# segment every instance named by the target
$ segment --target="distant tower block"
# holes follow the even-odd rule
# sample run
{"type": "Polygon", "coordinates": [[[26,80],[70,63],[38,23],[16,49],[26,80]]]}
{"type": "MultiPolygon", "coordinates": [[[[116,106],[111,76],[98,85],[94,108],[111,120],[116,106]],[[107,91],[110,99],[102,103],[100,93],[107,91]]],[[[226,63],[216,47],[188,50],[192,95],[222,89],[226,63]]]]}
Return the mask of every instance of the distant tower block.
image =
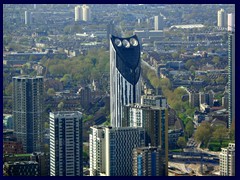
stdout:
{"type": "Polygon", "coordinates": [[[80,21],[82,18],[82,10],[80,5],[79,5],[75,7],[75,21],[80,21]]]}
{"type": "Polygon", "coordinates": [[[233,13],[229,14],[228,15],[228,31],[230,32],[234,32],[235,30],[235,14],[233,13]]]}
{"type": "Polygon", "coordinates": [[[163,16],[155,16],[154,19],[154,30],[163,30],[164,25],[163,22],[164,24],[163,20],[163,16]]]}
{"type": "Polygon", "coordinates": [[[217,14],[218,14],[218,20],[217,18],[218,21],[218,25],[217,23],[218,27],[227,27],[227,15],[224,9],[220,9],[217,14]]]}
{"type": "Polygon", "coordinates": [[[25,11],[25,25],[30,25],[32,22],[32,15],[29,11],[25,11]]]}
{"type": "Polygon", "coordinates": [[[85,21],[90,21],[91,19],[91,14],[89,6],[85,5],[83,5],[82,8],[82,20],[85,21]]]}

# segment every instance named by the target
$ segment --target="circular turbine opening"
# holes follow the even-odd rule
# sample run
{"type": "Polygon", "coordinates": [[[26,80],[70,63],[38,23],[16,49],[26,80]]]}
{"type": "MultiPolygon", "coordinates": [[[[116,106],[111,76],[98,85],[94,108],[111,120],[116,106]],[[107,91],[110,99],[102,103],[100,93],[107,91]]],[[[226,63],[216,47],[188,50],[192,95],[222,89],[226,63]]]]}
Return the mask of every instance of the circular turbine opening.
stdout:
{"type": "Polygon", "coordinates": [[[122,45],[122,43],[120,39],[115,39],[115,44],[119,47],[123,46],[122,45]]]}
{"type": "Polygon", "coordinates": [[[125,38],[122,42],[124,47],[129,48],[130,46],[130,44],[125,38]]]}
{"type": "Polygon", "coordinates": [[[138,41],[134,38],[131,38],[130,40],[130,44],[133,46],[137,46],[138,45],[138,41]]]}

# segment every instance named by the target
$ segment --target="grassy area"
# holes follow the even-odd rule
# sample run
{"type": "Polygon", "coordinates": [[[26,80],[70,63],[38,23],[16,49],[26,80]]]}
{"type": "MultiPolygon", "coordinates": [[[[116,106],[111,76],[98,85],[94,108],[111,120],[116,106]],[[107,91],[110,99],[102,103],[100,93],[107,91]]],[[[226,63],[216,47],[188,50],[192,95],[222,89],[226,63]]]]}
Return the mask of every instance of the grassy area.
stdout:
{"type": "Polygon", "coordinates": [[[223,139],[222,146],[220,146],[220,144],[218,140],[214,139],[213,139],[209,142],[208,147],[208,149],[212,151],[221,151],[221,148],[229,146],[227,145],[233,141],[228,139],[224,140],[223,139]]]}
{"type": "Polygon", "coordinates": [[[182,149],[171,149],[173,150],[168,150],[171,152],[182,152],[182,149]]]}

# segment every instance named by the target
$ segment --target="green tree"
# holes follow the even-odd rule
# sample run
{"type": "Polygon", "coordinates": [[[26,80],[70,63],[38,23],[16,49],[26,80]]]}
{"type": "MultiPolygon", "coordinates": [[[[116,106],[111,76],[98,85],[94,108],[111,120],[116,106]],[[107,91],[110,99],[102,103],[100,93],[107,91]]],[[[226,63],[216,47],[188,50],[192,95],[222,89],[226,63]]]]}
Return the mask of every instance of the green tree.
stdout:
{"type": "Polygon", "coordinates": [[[58,109],[62,110],[64,106],[64,102],[60,102],[57,107],[58,107],[58,109]]]}
{"type": "Polygon", "coordinates": [[[216,83],[221,84],[226,84],[227,83],[227,79],[221,76],[220,75],[217,79],[216,77],[216,83]]]}
{"type": "Polygon", "coordinates": [[[221,147],[222,145],[223,140],[227,138],[228,136],[228,129],[224,126],[217,126],[214,132],[213,133],[213,138],[219,141],[220,145],[221,147]]]}
{"type": "Polygon", "coordinates": [[[220,62],[220,58],[218,56],[214,56],[212,60],[212,61],[214,64],[218,64],[220,62]]]}
{"type": "Polygon", "coordinates": [[[177,142],[178,148],[179,146],[182,150],[186,147],[187,143],[185,138],[183,137],[179,137],[177,142]]]}
{"type": "Polygon", "coordinates": [[[53,88],[49,88],[47,92],[48,95],[51,96],[55,95],[55,90],[53,88]]]}
{"type": "Polygon", "coordinates": [[[199,125],[194,135],[195,140],[200,143],[203,143],[203,146],[206,147],[207,147],[209,140],[211,139],[213,130],[210,124],[211,123],[205,122],[204,122],[200,124],[200,127],[199,125]]]}
{"type": "Polygon", "coordinates": [[[10,96],[12,95],[13,85],[12,81],[10,84],[9,83],[5,89],[5,95],[10,96]]]}
{"type": "Polygon", "coordinates": [[[188,138],[192,136],[194,132],[194,126],[192,121],[190,121],[192,120],[188,121],[185,128],[185,132],[188,138]]]}

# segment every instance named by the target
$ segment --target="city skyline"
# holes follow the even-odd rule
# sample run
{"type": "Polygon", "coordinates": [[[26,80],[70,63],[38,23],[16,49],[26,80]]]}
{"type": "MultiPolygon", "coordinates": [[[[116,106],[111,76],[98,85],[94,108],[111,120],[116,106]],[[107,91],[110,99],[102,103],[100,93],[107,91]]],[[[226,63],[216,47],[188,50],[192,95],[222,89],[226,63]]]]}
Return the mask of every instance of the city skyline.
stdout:
{"type": "Polygon", "coordinates": [[[4,159],[3,170],[4,176],[26,175],[45,176],[150,176],[235,176],[235,52],[235,4],[61,4],[3,4],[3,155],[4,159]]]}

